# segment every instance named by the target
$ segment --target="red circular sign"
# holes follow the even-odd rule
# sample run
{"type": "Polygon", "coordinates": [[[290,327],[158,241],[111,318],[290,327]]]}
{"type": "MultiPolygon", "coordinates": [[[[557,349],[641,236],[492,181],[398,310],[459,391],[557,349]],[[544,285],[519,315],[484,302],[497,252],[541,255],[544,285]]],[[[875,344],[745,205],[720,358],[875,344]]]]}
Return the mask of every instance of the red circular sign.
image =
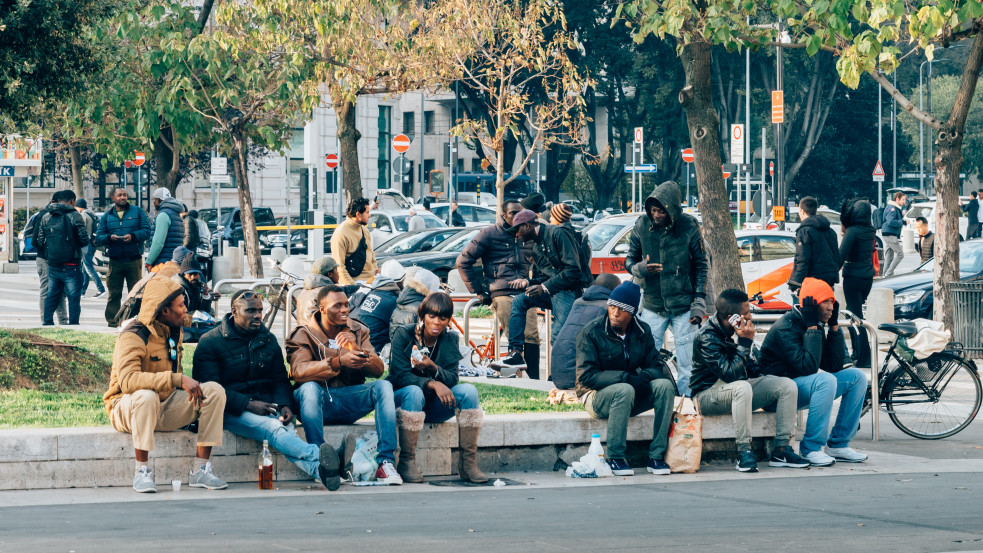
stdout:
{"type": "Polygon", "coordinates": [[[404,134],[398,134],[393,138],[392,143],[393,149],[398,153],[405,153],[409,149],[411,142],[409,138],[404,134]]]}
{"type": "Polygon", "coordinates": [[[145,161],[145,157],[144,152],[134,151],[135,156],[133,162],[138,167],[143,165],[145,161]]]}
{"type": "Polygon", "coordinates": [[[684,162],[689,163],[693,162],[695,158],[693,150],[691,148],[687,148],[682,151],[682,158],[684,162]]]}
{"type": "Polygon", "coordinates": [[[339,157],[335,154],[327,154],[325,157],[326,166],[330,169],[334,169],[338,166],[339,162],[339,157]]]}

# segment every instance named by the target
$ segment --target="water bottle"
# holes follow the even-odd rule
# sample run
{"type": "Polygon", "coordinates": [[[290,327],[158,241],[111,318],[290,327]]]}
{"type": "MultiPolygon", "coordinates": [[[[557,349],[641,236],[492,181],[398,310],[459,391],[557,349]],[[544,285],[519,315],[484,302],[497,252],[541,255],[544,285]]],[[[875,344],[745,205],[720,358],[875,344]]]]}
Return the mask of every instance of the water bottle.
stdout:
{"type": "Polygon", "coordinates": [[[603,463],[604,459],[604,450],[600,440],[600,434],[596,433],[591,435],[591,442],[588,451],[588,455],[596,455],[603,463]]]}
{"type": "Polygon", "coordinates": [[[258,465],[259,475],[258,485],[259,489],[273,489],[272,476],[273,459],[268,444],[268,440],[263,440],[263,447],[258,465]]]}

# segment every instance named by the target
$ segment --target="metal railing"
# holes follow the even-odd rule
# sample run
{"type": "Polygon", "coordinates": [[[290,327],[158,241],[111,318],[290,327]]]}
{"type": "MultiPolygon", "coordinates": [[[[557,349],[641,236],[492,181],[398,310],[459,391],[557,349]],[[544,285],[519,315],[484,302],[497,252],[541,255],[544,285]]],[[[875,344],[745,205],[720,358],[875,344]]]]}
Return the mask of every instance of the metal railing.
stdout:
{"type": "Polygon", "coordinates": [[[966,353],[973,357],[983,357],[983,282],[976,282],[953,282],[948,284],[953,310],[953,341],[961,343],[966,353]]]}

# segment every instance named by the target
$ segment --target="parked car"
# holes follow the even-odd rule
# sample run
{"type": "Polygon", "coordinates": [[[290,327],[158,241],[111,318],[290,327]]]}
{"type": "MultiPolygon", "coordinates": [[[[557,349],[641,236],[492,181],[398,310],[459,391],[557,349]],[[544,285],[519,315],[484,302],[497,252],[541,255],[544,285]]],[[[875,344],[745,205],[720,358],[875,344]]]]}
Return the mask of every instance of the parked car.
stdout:
{"type": "Polygon", "coordinates": [[[414,266],[429,270],[439,277],[442,282],[446,282],[448,274],[455,266],[456,260],[459,254],[483,227],[473,227],[460,230],[430,251],[394,256],[387,258],[399,261],[406,268],[414,266]]]}
{"type": "Polygon", "coordinates": [[[570,221],[573,227],[578,230],[581,230],[587,226],[590,222],[588,218],[576,205],[572,205],[567,202],[563,202],[570,206],[573,213],[571,217],[570,221]]]}
{"type": "MultiPolygon", "coordinates": [[[[912,203],[910,209],[904,214],[904,219],[908,227],[914,232],[914,227],[915,219],[919,217],[923,217],[927,219],[929,228],[933,233],[937,231],[937,202],[933,200],[924,202],[912,203]]],[[[960,237],[964,239],[967,235],[968,225],[968,215],[960,210],[958,225],[960,237]]],[[[959,196],[960,205],[966,204],[972,199],[968,196],[959,196]]]]}
{"type": "MultiPolygon", "coordinates": [[[[387,211],[377,210],[371,212],[369,224],[373,244],[380,244],[399,234],[408,231],[409,211],[405,210],[387,211]]],[[[419,209],[418,213],[424,220],[425,228],[443,228],[448,227],[444,222],[432,214],[419,209]]]]}
{"type": "MultiPolygon", "coordinates": [[[[243,231],[241,217],[241,212],[239,208],[221,209],[221,220],[217,220],[217,209],[207,208],[199,210],[199,217],[205,221],[212,233],[212,251],[217,253],[219,240],[226,240],[231,246],[238,246],[243,240],[243,231]]],[[[256,226],[274,226],[276,221],[272,209],[268,207],[252,207],[256,226]]],[[[260,231],[260,235],[265,234],[260,231]]]]}
{"type": "Polygon", "coordinates": [[[395,210],[410,209],[412,202],[397,190],[393,189],[379,190],[375,199],[379,202],[379,209],[386,210],[395,210]]]}
{"type": "Polygon", "coordinates": [[[390,257],[394,256],[425,252],[431,251],[446,240],[460,232],[464,227],[447,227],[449,228],[429,229],[408,232],[398,235],[383,243],[375,248],[376,259],[380,264],[390,257]]]}
{"type": "MultiPolygon", "coordinates": [[[[494,224],[497,220],[495,208],[471,203],[459,203],[457,212],[461,214],[465,221],[465,225],[469,227],[478,226],[484,226],[490,224],[494,224]]],[[[430,206],[434,215],[446,222],[448,213],[449,203],[435,203],[430,206]]]]}
{"type": "Polygon", "coordinates": [[[603,210],[598,210],[594,212],[592,220],[596,222],[602,219],[610,216],[624,214],[622,210],[614,208],[607,208],[603,210]]]}

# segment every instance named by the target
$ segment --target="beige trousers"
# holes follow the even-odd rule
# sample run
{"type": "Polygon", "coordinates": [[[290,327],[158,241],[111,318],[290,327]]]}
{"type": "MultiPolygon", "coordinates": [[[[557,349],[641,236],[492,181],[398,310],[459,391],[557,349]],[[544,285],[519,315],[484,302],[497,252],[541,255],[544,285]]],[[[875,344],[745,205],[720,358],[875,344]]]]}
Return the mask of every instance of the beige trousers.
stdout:
{"type": "Polygon", "coordinates": [[[189,401],[189,394],[181,389],[175,390],[165,401],[160,401],[157,392],[150,390],[141,390],[131,394],[125,394],[115,404],[110,415],[111,424],[117,431],[131,433],[135,449],[149,451],[154,449],[154,431],[175,431],[197,420],[199,424],[197,446],[222,446],[223,419],[226,397],[222,386],[214,382],[204,382],[200,384],[205,398],[199,408],[189,401]]]}
{"type": "MultiPolygon", "coordinates": [[[[509,320],[514,296],[506,296],[493,297],[491,308],[495,314],[498,322],[503,328],[504,337],[503,344],[507,346],[509,331],[509,320]]],[[[540,342],[538,327],[537,309],[529,309],[526,316],[525,343],[534,344],[539,344],[540,342]]],[[[504,347],[503,351],[508,348],[504,347]]]]}

